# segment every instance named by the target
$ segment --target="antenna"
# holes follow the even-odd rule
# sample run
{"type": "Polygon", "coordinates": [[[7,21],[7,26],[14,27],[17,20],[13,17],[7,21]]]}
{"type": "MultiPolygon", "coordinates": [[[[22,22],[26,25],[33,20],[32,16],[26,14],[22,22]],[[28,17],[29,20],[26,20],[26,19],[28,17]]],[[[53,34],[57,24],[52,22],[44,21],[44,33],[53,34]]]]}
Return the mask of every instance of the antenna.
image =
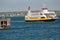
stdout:
{"type": "Polygon", "coordinates": [[[31,13],[30,6],[30,0],[28,2],[28,15],[32,14],[31,13]]]}
{"type": "Polygon", "coordinates": [[[43,0],[42,4],[43,8],[47,8],[46,4],[46,0],[43,0]]]}
{"type": "Polygon", "coordinates": [[[42,10],[48,9],[46,5],[45,0],[43,0],[42,7],[43,5],[42,10]]]}
{"type": "Polygon", "coordinates": [[[30,6],[28,6],[28,12],[30,10],[30,6]]]}
{"type": "Polygon", "coordinates": [[[43,8],[47,8],[45,3],[43,3],[43,8]]]}

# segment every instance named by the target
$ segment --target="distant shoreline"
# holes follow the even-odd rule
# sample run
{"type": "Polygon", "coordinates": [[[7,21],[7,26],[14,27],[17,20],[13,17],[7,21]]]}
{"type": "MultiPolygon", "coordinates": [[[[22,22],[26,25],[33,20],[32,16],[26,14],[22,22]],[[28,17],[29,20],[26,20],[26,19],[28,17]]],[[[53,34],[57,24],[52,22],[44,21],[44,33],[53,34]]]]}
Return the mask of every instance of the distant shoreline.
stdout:
{"type": "MultiPolygon", "coordinates": [[[[2,16],[6,15],[4,16],[12,16],[10,15],[17,16],[25,16],[26,15],[28,11],[24,11],[16,12],[18,11],[14,12],[0,12],[0,17],[2,14],[2,16]]],[[[59,11],[55,11],[58,16],[60,16],[60,11],[58,10],[59,11]]],[[[38,11],[33,11],[31,12],[36,12],[41,10],[36,10],[38,11]]],[[[53,11],[55,10],[51,10],[49,11],[53,11]]]]}

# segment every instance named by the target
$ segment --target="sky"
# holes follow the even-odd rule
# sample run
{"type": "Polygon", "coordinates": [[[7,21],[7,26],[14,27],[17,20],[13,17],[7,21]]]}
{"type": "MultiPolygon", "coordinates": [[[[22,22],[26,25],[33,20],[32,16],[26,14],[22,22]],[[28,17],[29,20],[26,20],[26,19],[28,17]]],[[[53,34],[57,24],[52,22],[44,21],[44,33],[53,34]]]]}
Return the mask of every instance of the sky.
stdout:
{"type": "Polygon", "coordinates": [[[28,6],[32,7],[31,8],[31,10],[41,10],[41,9],[43,6],[44,3],[48,9],[53,10],[60,10],[60,0],[0,0],[0,12],[5,12],[18,11],[26,11],[28,6]]]}

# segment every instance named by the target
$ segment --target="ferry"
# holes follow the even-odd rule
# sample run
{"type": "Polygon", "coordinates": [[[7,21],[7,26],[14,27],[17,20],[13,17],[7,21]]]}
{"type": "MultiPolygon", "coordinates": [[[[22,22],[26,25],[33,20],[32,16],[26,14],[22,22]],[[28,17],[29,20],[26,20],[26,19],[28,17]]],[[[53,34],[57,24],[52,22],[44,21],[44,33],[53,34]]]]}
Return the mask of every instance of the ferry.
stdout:
{"type": "Polygon", "coordinates": [[[55,12],[56,11],[49,11],[48,8],[42,8],[42,10],[38,12],[31,12],[30,7],[29,5],[28,10],[27,16],[26,14],[25,16],[25,21],[54,21],[59,18],[57,16],[55,12]]]}

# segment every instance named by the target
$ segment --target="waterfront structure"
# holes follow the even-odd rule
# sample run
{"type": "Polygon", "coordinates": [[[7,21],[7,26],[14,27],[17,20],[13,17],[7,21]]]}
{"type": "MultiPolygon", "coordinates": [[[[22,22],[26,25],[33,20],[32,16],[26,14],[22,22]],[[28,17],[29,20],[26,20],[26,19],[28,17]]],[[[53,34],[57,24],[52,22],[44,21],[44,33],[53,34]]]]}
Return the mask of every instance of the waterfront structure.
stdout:
{"type": "Polygon", "coordinates": [[[0,29],[9,29],[10,27],[10,18],[0,18],[0,29]]]}

